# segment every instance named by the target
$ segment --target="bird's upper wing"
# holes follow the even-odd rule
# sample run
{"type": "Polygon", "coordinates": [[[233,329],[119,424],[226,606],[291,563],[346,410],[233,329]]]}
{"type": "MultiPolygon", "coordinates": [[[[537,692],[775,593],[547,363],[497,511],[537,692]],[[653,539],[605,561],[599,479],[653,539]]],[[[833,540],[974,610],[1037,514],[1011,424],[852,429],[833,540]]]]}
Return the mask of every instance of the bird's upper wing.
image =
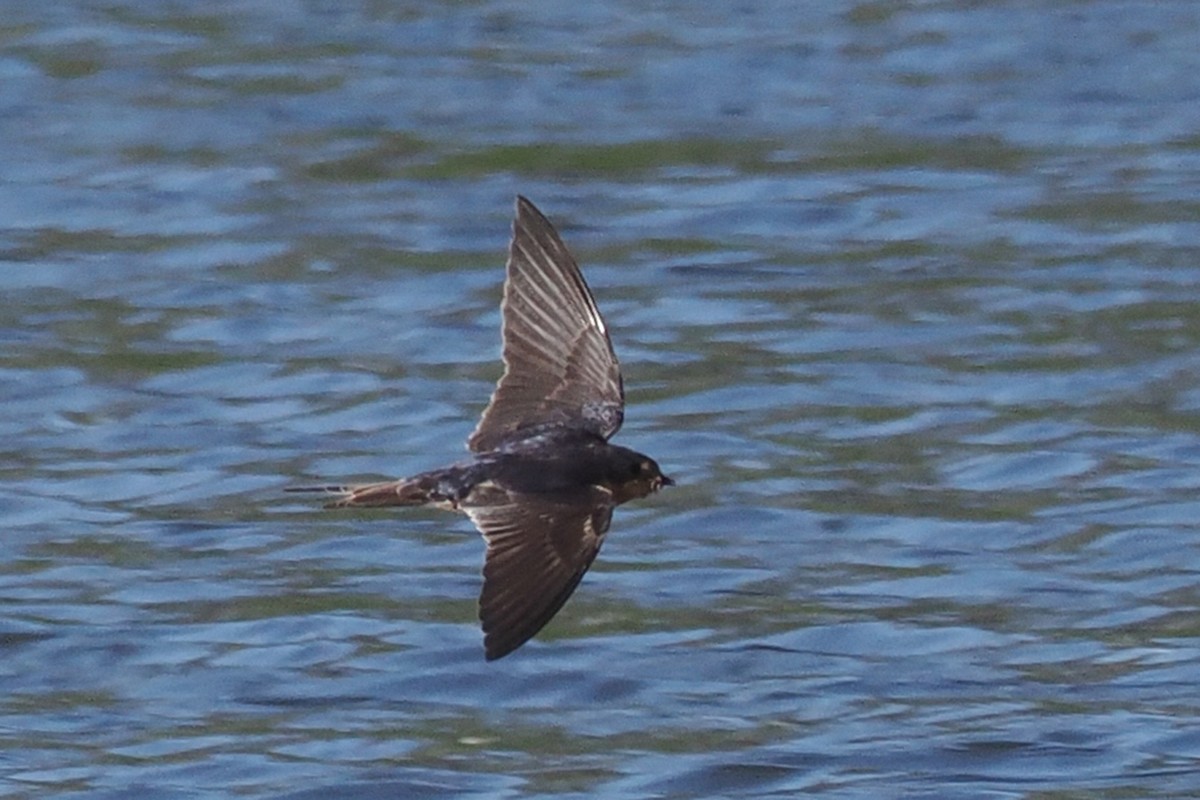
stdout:
{"type": "Polygon", "coordinates": [[[549,221],[525,197],[518,197],[506,273],[504,296],[501,308],[504,372],[467,446],[476,453],[494,449],[515,431],[550,423],[575,425],[609,439],[619,428],[623,419],[624,395],[620,371],[604,321],[576,262],[549,221]]]}
{"type": "Polygon", "coordinates": [[[499,659],[521,646],[544,626],[566,602],[597,555],[613,514],[610,493],[592,486],[585,491],[560,495],[510,494],[506,502],[496,505],[469,507],[464,509],[488,542],[479,611],[485,638],[486,660],[499,659]]]}

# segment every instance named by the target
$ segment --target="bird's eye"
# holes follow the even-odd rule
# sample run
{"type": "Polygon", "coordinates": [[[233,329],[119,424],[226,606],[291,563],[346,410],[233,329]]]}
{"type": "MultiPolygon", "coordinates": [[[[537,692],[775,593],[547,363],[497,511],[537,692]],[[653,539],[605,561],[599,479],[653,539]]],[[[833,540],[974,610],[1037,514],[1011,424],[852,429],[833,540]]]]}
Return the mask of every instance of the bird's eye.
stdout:
{"type": "Polygon", "coordinates": [[[634,462],[630,467],[630,475],[636,477],[641,473],[642,469],[642,464],[634,462]]]}

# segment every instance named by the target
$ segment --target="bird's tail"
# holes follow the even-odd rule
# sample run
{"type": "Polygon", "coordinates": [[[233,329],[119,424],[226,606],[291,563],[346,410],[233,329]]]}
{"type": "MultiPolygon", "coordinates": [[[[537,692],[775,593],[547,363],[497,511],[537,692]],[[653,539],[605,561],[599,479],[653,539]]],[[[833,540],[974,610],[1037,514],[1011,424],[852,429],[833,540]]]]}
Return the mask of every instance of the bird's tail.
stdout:
{"type": "Polygon", "coordinates": [[[370,484],[343,486],[319,486],[286,488],[286,492],[331,494],[339,497],[325,504],[326,508],[405,506],[417,506],[433,503],[443,504],[447,499],[438,492],[438,476],[434,473],[427,473],[410,478],[370,484]]]}

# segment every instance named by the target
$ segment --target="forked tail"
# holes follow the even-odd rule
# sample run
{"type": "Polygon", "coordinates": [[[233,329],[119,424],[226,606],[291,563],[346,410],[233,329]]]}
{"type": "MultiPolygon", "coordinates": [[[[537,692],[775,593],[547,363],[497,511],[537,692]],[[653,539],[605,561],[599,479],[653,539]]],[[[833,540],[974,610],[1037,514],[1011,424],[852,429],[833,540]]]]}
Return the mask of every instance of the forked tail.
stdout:
{"type": "Polygon", "coordinates": [[[414,506],[444,502],[445,498],[437,495],[438,479],[434,474],[425,474],[411,478],[371,484],[344,486],[337,485],[287,488],[283,491],[294,493],[316,493],[337,495],[337,498],[325,504],[325,508],[414,506]]]}

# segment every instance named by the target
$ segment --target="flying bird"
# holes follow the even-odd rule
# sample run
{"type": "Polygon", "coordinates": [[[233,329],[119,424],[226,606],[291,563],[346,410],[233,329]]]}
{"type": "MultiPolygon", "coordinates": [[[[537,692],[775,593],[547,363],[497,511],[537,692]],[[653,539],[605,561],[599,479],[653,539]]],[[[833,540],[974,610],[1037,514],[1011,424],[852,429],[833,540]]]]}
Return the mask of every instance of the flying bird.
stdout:
{"type": "Polygon", "coordinates": [[[651,457],[607,442],[620,429],[624,414],[623,381],[608,330],[576,262],[550,222],[525,197],[518,197],[501,307],[504,373],[467,444],[472,460],[402,479],[363,485],[296,488],[288,491],[319,491],[339,495],[326,508],[431,506],[465,513],[487,541],[479,608],[487,661],[503,658],[539,632],[567,601],[599,552],[616,506],[647,496],[674,483],[651,457]]]}

